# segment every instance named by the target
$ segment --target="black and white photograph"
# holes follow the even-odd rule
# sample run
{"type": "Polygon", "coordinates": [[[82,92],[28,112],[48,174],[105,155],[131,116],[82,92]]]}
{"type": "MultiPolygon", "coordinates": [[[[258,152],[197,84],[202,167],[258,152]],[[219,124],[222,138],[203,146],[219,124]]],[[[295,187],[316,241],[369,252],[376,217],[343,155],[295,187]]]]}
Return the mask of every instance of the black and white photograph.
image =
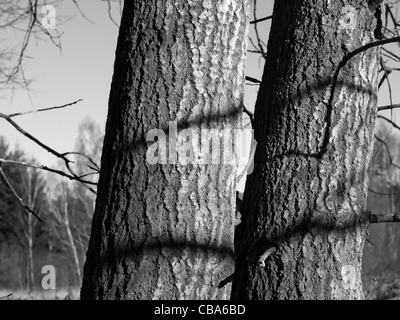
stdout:
{"type": "Polygon", "coordinates": [[[0,304],[31,300],[129,300],[149,318],[237,317],[254,319],[274,300],[400,300],[400,0],[9,0],[0,0],[0,304]]]}

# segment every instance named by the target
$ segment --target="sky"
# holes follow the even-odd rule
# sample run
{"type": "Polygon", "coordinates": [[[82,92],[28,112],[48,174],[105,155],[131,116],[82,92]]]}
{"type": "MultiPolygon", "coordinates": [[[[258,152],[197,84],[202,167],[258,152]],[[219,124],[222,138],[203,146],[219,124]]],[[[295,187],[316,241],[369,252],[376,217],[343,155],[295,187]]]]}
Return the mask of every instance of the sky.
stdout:
{"type": "MultiPolygon", "coordinates": [[[[83,101],[68,108],[45,112],[40,112],[22,116],[15,119],[20,126],[49,146],[61,153],[74,150],[78,126],[86,117],[90,117],[104,129],[107,113],[108,98],[113,70],[118,29],[109,18],[105,1],[93,0],[78,1],[82,12],[94,23],[87,21],[78,11],[73,1],[62,1],[61,5],[56,7],[56,22],[66,16],[70,17],[75,16],[71,20],[62,24],[57,24],[57,31],[63,33],[61,38],[62,52],[48,40],[40,41],[31,40],[26,54],[32,58],[25,60],[24,67],[25,77],[35,80],[30,87],[30,98],[26,91],[20,90],[14,93],[12,100],[2,99],[0,105],[0,112],[6,114],[61,105],[82,99],[83,101]]],[[[52,166],[58,161],[55,157],[32,142],[18,132],[5,121],[0,119],[0,135],[6,136],[11,145],[19,145],[29,156],[33,156],[45,165],[52,166]]],[[[263,70],[263,60],[260,56],[253,53],[248,53],[246,74],[252,77],[261,79],[263,70]]],[[[255,103],[258,86],[246,86],[245,97],[245,105],[250,110],[254,110],[255,103]]],[[[273,0],[258,1],[257,12],[257,18],[271,15],[273,8],[273,0]]],[[[258,24],[259,32],[265,42],[267,42],[271,19],[258,24]]],[[[387,91],[384,87],[379,97],[379,105],[389,104],[387,91]]],[[[9,41],[17,43],[22,40],[23,33],[7,34],[9,41]]],[[[400,102],[399,91],[393,83],[394,103],[400,102]]],[[[250,27],[250,36],[254,36],[254,29],[250,27]]],[[[238,188],[243,190],[244,180],[238,188]]],[[[118,14],[115,10],[114,15],[118,21],[118,14]]]]}
{"type": "MultiPolygon", "coordinates": [[[[82,99],[78,104],[62,109],[44,112],[39,112],[15,118],[16,122],[27,131],[51,147],[60,152],[73,151],[77,134],[77,129],[82,120],[89,116],[104,128],[107,111],[108,96],[111,82],[118,29],[109,18],[105,2],[97,0],[78,1],[82,11],[94,24],[89,22],[80,15],[72,1],[63,1],[60,7],[56,7],[56,18],[76,15],[73,19],[61,25],[56,25],[58,31],[63,33],[61,40],[62,47],[61,51],[44,37],[45,41],[37,41],[31,39],[26,55],[32,57],[25,60],[24,71],[26,78],[34,80],[29,89],[33,104],[30,100],[28,93],[24,90],[18,90],[13,95],[12,100],[3,99],[0,105],[0,112],[7,113],[21,112],[61,105],[82,99]]],[[[11,145],[17,144],[26,151],[28,155],[34,155],[42,164],[51,165],[58,161],[51,154],[37,146],[18,132],[5,121],[0,121],[0,135],[6,136],[11,145]]],[[[15,34],[15,43],[21,38],[22,34],[15,34]]]]}

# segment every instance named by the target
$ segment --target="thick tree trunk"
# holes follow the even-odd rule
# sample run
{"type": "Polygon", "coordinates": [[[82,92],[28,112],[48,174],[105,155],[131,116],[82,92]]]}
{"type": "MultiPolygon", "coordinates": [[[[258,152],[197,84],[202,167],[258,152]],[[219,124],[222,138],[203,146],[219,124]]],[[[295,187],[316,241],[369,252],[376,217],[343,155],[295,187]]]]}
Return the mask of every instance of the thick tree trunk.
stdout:
{"type": "Polygon", "coordinates": [[[345,54],[373,40],[374,20],[366,1],[294,0],[275,2],[266,63],[255,111],[255,138],[258,142],[253,173],[247,180],[243,202],[242,223],[238,228],[235,249],[238,255],[232,293],[233,299],[363,299],[361,280],[361,256],[368,225],[365,211],[368,180],[367,170],[372,149],[373,133],[376,115],[377,69],[379,64],[377,48],[373,48],[354,57],[342,68],[335,84],[332,77],[345,54]],[[265,261],[259,258],[271,247],[277,249],[265,261]]]}
{"type": "Polygon", "coordinates": [[[239,128],[244,85],[244,63],[249,5],[246,0],[191,1],[181,0],[153,0],[149,1],[126,1],[119,34],[101,167],[97,198],[81,293],[82,299],[228,299],[228,288],[218,289],[218,284],[233,272],[233,234],[235,203],[237,155],[233,129],[239,128]],[[220,141],[221,145],[207,146],[211,137],[220,141]],[[190,129],[178,135],[171,121],[177,121],[177,130],[190,129]],[[185,164],[185,151],[189,151],[193,157],[185,164]],[[209,129],[215,129],[210,136],[199,137],[209,129]],[[159,141],[153,142],[155,134],[159,141]]]}

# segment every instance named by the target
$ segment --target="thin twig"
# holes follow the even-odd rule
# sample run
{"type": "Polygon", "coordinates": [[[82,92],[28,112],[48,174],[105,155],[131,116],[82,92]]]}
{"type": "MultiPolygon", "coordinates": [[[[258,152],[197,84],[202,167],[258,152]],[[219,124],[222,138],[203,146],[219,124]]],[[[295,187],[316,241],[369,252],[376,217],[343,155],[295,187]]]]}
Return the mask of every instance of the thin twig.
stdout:
{"type": "Polygon", "coordinates": [[[3,179],[5,183],[19,201],[22,206],[38,220],[38,221],[43,222],[43,220],[30,208],[26,205],[24,201],[18,194],[12,185],[1,167],[0,165],[0,175],[3,179]]]}
{"type": "Polygon", "coordinates": [[[218,288],[222,288],[229,283],[233,281],[234,275],[235,274],[232,274],[226,278],[219,283],[218,288]]]}
{"type": "MultiPolygon", "coordinates": [[[[400,126],[399,126],[391,120],[389,119],[384,116],[380,115],[377,116],[377,117],[382,119],[388,122],[389,123],[395,128],[399,130],[400,130],[400,126]]],[[[396,107],[398,106],[396,105],[395,105],[396,107]]]]}
{"type": "Polygon", "coordinates": [[[381,215],[375,214],[371,214],[369,219],[370,223],[377,223],[396,222],[400,222],[400,213],[394,213],[392,214],[385,214],[381,215]]]}
{"type": "MultiPolygon", "coordinates": [[[[96,191],[92,188],[86,185],[90,182],[82,182],[79,176],[71,169],[70,164],[74,162],[66,157],[67,153],[62,154],[56,151],[39,140],[27,132],[14,121],[11,116],[6,114],[0,113],[0,118],[4,119],[8,122],[17,130],[29,139],[34,142],[47,151],[57,157],[63,160],[65,165],[67,169],[70,173],[76,180],[81,182],[85,187],[93,193],[96,194],[96,191]]],[[[46,108],[46,110],[50,110],[55,108],[64,107],[64,106],[57,106],[52,108],[46,108]]],[[[77,103],[81,99],[66,105],[65,106],[73,104],[77,103]]]]}
{"type": "Polygon", "coordinates": [[[73,4],[74,3],[82,17],[88,21],[89,22],[93,24],[94,24],[96,23],[91,20],[84,14],[76,0],[72,0],[73,4]]]}
{"type": "Polygon", "coordinates": [[[400,166],[393,162],[389,147],[388,146],[386,142],[380,138],[375,134],[375,138],[381,143],[382,143],[386,150],[389,157],[390,164],[397,168],[398,169],[400,169],[400,166]]]}
{"type": "Polygon", "coordinates": [[[368,191],[373,193],[376,194],[380,195],[393,196],[400,195],[400,193],[396,193],[380,192],[376,191],[370,188],[368,188],[368,191]]]}
{"type": "MultiPolygon", "coordinates": [[[[336,87],[338,80],[339,75],[341,70],[347,63],[350,60],[355,56],[371,48],[391,43],[400,41],[400,37],[392,37],[394,38],[380,40],[371,42],[356,49],[346,54],[342,59],[338,65],[333,76],[332,81],[332,85],[330,95],[328,102],[328,116],[330,119],[333,106],[333,102],[335,94],[336,87]]],[[[329,130],[326,130],[321,149],[318,154],[320,154],[326,150],[329,144],[330,134],[329,130]]]]}
{"type": "Polygon", "coordinates": [[[62,154],[65,156],[70,155],[78,155],[83,157],[87,159],[95,168],[89,167],[90,168],[96,171],[100,171],[100,169],[97,163],[90,157],[83,153],[79,152],[67,152],[62,154]]]}
{"type": "Polygon", "coordinates": [[[78,103],[82,101],[83,101],[83,99],[79,99],[75,101],[70,103],[58,106],[55,106],[47,108],[33,110],[25,112],[21,112],[17,113],[8,114],[9,119],[10,118],[14,117],[28,114],[33,113],[47,111],[64,108],[78,103]]]}
{"type": "Polygon", "coordinates": [[[255,78],[248,76],[246,76],[245,79],[247,81],[253,82],[254,83],[261,84],[261,81],[255,78]]]}
{"type": "Polygon", "coordinates": [[[389,75],[391,72],[391,70],[388,70],[382,57],[381,56],[380,61],[381,65],[385,75],[387,84],[388,86],[389,100],[391,105],[393,105],[392,94],[391,84],[389,79],[389,75]]]}
{"type": "Polygon", "coordinates": [[[12,120],[10,116],[6,115],[7,114],[0,113],[0,118],[4,119],[8,122],[16,129],[26,137],[34,142],[44,149],[57,157],[61,158],[62,159],[67,162],[71,162],[70,160],[66,158],[60,153],[54,150],[43,143],[20,127],[16,122],[12,120]]]}
{"type": "MultiPolygon", "coordinates": [[[[261,39],[259,34],[257,24],[255,24],[254,27],[255,32],[257,41],[258,43],[258,49],[262,52],[262,56],[265,58],[266,56],[263,45],[265,45],[261,39]]],[[[256,15],[257,1],[258,0],[254,0],[254,10],[253,8],[254,21],[256,21],[258,20],[256,15]]]]}
{"type": "Polygon", "coordinates": [[[378,111],[391,110],[391,109],[400,108],[400,104],[393,104],[389,105],[383,106],[377,108],[378,111]]]}
{"type": "Polygon", "coordinates": [[[272,19],[273,16],[271,14],[270,16],[266,16],[266,17],[254,20],[250,22],[250,24],[254,24],[264,21],[271,19],[272,19]]]}
{"type": "Polygon", "coordinates": [[[108,15],[110,19],[117,28],[119,28],[119,24],[116,22],[112,16],[111,9],[112,9],[111,6],[111,2],[108,0],[107,0],[108,8],[108,15]]]}
{"type": "MultiPolygon", "coordinates": [[[[76,177],[68,174],[63,171],[51,168],[44,165],[37,165],[25,162],[19,161],[0,158],[0,166],[2,163],[9,164],[13,164],[32,168],[34,169],[38,169],[54,173],[62,176],[67,178],[71,180],[79,181],[81,183],[95,185],[97,185],[97,183],[90,181],[85,180],[81,179],[84,177],[76,177]]],[[[96,174],[98,173],[94,173],[92,174],[96,174]]]]}

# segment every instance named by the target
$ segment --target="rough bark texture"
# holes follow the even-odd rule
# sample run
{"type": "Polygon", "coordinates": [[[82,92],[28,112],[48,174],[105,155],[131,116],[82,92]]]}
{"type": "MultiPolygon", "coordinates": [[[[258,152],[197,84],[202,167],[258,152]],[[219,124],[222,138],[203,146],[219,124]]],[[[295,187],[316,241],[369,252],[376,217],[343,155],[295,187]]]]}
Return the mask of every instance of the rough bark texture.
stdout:
{"type": "MultiPolygon", "coordinates": [[[[174,0],[125,1],[118,43],[109,103],[109,109],[96,205],[81,294],[82,299],[220,299],[229,298],[228,288],[218,289],[218,283],[233,273],[233,228],[235,205],[237,154],[232,152],[223,164],[182,164],[174,151],[183,152],[188,149],[182,136],[175,142],[177,131],[168,136],[170,121],[177,121],[178,130],[191,129],[190,142],[205,147],[207,138],[200,143],[196,137],[210,128],[219,130],[239,128],[244,85],[244,64],[249,6],[246,0],[174,0]],[[146,152],[155,146],[155,141],[146,142],[146,134],[155,127],[167,132],[167,150],[161,147],[163,139],[159,137],[158,155],[161,161],[166,155],[166,164],[150,164],[146,159],[146,152]]],[[[235,148],[235,139],[230,139],[226,146],[235,148]]]]}
{"type": "Polygon", "coordinates": [[[246,299],[363,299],[360,270],[363,245],[368,227],[366,216],[366,200],[368,179],[367,170],[371,154],[376,111],[378,53],[376,48],[364,52],[351,59],[341,70],[335,84],[333,78],[336,69],[345,54],[373,40],[374,23],[373,14],[368,7],[367,1],[294,0],[275,2],[266,63],[255,111],[255,138],[258,142],[253,173],[247,180],[243,203],[242,224],[238,226],[235,247],[238,256],[231,297],[246,299]],[[265,261],[265,267],[260,266],[259,259],[271,246],[277,249],[265,261]]]}

